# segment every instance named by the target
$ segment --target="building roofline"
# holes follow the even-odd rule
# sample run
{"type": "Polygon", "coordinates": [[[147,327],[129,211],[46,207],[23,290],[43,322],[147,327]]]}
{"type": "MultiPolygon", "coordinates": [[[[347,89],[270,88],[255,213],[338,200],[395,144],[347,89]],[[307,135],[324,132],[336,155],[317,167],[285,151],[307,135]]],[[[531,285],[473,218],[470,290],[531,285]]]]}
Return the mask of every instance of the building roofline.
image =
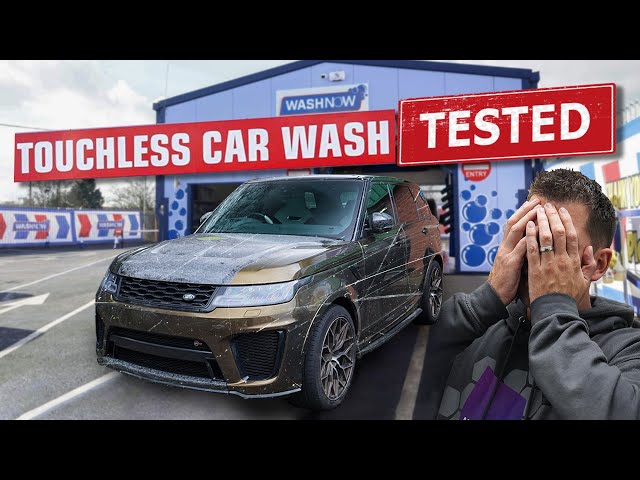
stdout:
{"type": "Polygon", "coordinates": [[[430,61],[406,60],[300,60],[262,71],[168,98],[154,103],[153,108],[157,111],[169,106],[174,105],[221,92],[312,66],[323,63],[339,63],[353,65],[361,65],[382,67],[444,72],[518,78],[527,80],[531,86],[538,83],[539,73],[529,69],[478,65],[430,61]]]}

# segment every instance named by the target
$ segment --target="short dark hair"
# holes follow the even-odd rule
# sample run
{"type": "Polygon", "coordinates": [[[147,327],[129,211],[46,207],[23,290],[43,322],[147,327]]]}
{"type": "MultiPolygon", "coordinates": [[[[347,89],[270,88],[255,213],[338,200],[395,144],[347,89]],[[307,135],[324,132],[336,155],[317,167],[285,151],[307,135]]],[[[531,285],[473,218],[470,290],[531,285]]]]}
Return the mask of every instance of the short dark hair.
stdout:
{"type": "Polygon", "coordinates": [[[577,171],[566,169],[557,169],[538,173],[530,187],[528,199],[535,194],[553,202],[568,202],[582,204],[588,207],[589,211],[587,230],[591,238],[594,250],[611,246],[616,229],[617,221],[615,210],[610,200],[602,191],[600,184],[577,171]]]}

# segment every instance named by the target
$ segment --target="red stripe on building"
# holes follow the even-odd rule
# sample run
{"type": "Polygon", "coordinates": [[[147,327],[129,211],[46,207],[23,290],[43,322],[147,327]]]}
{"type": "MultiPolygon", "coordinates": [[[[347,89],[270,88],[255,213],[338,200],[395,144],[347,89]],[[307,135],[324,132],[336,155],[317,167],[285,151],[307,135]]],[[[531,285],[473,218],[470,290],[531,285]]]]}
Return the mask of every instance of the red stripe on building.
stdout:
{"type": "Polygon", "coordinates": [[[606,183],[616,181],[620,179],[620,174],[619,161],[614,161],[603,165],[602,170],[604,179],[606,183]]]}
{"type": "Polygon", "coordinates": [[[2,239],[6,230],[6,224],[4,219],[3,214],[0,213],[0,239],[2,239]]]}

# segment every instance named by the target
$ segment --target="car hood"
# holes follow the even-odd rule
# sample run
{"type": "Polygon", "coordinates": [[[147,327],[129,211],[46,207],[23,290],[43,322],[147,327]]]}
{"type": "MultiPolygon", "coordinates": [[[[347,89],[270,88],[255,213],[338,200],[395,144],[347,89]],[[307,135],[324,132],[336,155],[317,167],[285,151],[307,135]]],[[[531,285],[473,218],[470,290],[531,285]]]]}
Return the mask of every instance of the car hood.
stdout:
{"type": "Polygon", "coordinates": [[[195,234],[124,253],[116,258],[112,267],[113,272],[121,275],[144,279],[188,283],[227,285],[244,285],[283,282],[301,278],[335,266],[353,256],[362,255],[359,244],[324,238],[284,235],[218,233],[214,234],[195,234]]]}

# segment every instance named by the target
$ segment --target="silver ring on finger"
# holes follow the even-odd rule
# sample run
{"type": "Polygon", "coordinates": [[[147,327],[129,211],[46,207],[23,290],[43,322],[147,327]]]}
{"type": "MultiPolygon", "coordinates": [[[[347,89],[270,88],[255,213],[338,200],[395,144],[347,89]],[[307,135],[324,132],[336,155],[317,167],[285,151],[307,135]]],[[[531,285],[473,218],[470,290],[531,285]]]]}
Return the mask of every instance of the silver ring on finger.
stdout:
{"type": "Polygon", "coordinates": [[[539,253],[550,252],[555,251],[552,245],[549,246],[542,246],[539,251],[541,252],[539,253]]]}

